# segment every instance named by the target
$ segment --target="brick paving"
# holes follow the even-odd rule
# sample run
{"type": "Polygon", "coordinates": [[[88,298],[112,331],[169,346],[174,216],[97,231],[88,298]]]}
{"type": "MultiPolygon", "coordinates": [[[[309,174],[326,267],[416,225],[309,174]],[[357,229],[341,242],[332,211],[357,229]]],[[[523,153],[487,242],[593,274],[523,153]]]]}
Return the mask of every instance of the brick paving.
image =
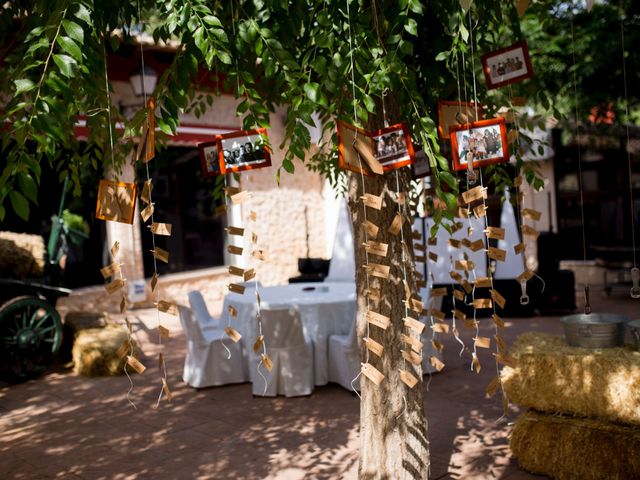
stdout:
{"type": "MultiPolygon", "coordinates": [[[[0,385],[0,479],[7,479],[221,479],[248,479],[357,478],[359,409],[358,396],[335,385],[317,388],[309,398],[253,398],[249,384],[194,390],[180,382],[185,349],[184,340],[177,321],[170,325],[175,334],[165,349],[169,379],[174,395],[173,403],[162,402],[159,409],[153,408],[159,392],[159,374],[155,364],[158,348],[150,337],[156,321],[154,312],[138,309],[134,335],[143,344],[148,370],[142,375],[133,376],[134,388],[130,396],[138,408],[131,407],[125,397],[130,385],[126,377],[88,378],[77,376],[61,366],[34,380],[18,385],[0,385]]],[[[483,391],[496,372],[485,353],[482,371],[477,375],[469,371],[468,357],[459,358],[457,344],[449,338],[445,342],[445,370],[433,376],[425,393],[425,406],[428,420],[433,479],[506,479],[510,480],[546,478],[529,474],[519,468],[508,447],[508,436],[518,411],[514,406],[507,420],[499,420],[502,410],[500,398],[486,399],[483,391]]],[[[616,289],[609,299],[598,292],[591,293],[594,312],[625,313],[637,319],[638,303],[629,298],[626,290],[616,289]]],[[[504,337],[511,343],[518,334],[527,331],[562,332],[558,317],[510,318],[504,337]]],[[[491,335],[490,321],[481,321],[483,334],[491,335]]]]}

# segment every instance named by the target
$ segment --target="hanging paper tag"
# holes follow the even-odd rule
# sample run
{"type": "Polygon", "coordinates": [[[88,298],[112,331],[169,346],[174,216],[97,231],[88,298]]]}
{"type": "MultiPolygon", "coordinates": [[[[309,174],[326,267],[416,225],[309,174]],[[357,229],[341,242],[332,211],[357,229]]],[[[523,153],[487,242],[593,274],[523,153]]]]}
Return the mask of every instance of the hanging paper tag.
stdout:
{"type": "Polygon", "coordinates": [[[419,314],[424,310],[424,305],[422,301],[415,298],[410,298],[407,303],[409,309],[419,314]]]}
{"type": "Polygon", "coordinates": [[[230,197],[237,194],[241,192],[241,189],[237,187],[230,186],[226,186],[224,189],[226,195],[230,197]]]}
{"type": "Polygon", "coordinates": [[[437,237],[432,237],[427,240],[427,244],[431,246],[436,246],[437,244],[437,237]]]}
{"type": "Polygon", "coordinates": [[[498,390],[501,386],[501,382],[499,377],[495,375],[487,387],[486,389],[486,393],[487,397],[492,397],[498,390]]]}
{"type": "Polygon", "coordinates": [[[384,173],[383,167],[375,157],[374,157],[371,146],[364,143],[360,137],[356,137],[353,144],[353,147],[358,153],[368,166],[371,171],[376,174],[381,175],[384,173]]]}
{"type": "Polygon", "coordinates": [[[127,304],[126,298],[123,294],[123,296],[120,303],[120,313],[122,313],[125,311],[127,304]]]}
{"type": "Polygon", "coordinates": [[[233,283],[232,283],[228,285],[228,288],[231,292],[243,295],[245,291],[245,286],[233,283]]]}
{"type": "Polygon", "coordinates": [[[462,280],[462,277],[458,272],[452,271],[450,272],[450,276],[454,281],[459,282],[463,281],[462,280]]]}
{"type": "Polygon", "coordinates": [[[453,247],[454,248],[460,248],[461,242],[460,244],[460,240],[459,240],[451,238],[448,241],[449,246],[453,247]]]}
{"type": "Polygon", "coordinates": [[[119,263],[115,262],[103,268],[100,271],[104,279],[106,279],[112,276],[121,270],[121,266],[119,263]]]}
{"type": "Polygon", "coordinates": [[[478,186],[473,188],[462,193],[462,196],[464,203],[469,204],[476,200],[483,199],[487,199],[487,189],[481,186],[478,186]]]}
{"type": "Polygon", "coordinates": [[[172,229],[172,225],[167,223],[159,223],[155,222],[151,224],[150,229],[153,234],[166,236],[170,236],[171,234],[172,229]]]}
{"type": "Polygon", "coordinates": [[[134,357],[130,355],[127,355],[127,364],[135,371],[139,374],[142,374],[146,369],[146,367],[138,360],[134,357]]]}
{"type": "Polygon", "coordinates": [[[237,227],[233,226],[227,226],[229,227],[225,228],[226,232],[230,235],[244,236],[244,228],[237,227]]]}
{"type": "Polygon", "coordinates": [[[480,218],[486,216],[487,208],[486,204],[481,204],[474,207],[473,211],[476,218],[480,218]]]}
{"type": "Polygon", "coordinates": [[[472,364],[476,374],[479,374],[481,370],[481,366],[476,353],[472,353],[472,364]]]}
{"type": "Polygon", "coordinates": [[[401,381],[407,385],[410,389],[414,387],[418,382],[418,381],[412,374],[405,370],[400,370],[400,377],[401,381]]]}
{"type": "Polygon", "coordinates": [[[527,208],[522,209],[522,215],[526,218],[527,218],[531,219],[535,221],[539,221],[541,217],[541,212],[539,211],[527,208]]]}
{"type": "Polygon", "coordinates": [[[370,380],[376,385],[379,386],[384,379],[384,375],[369,363],[366,363],[361,365],[361,372],[370,380]]]}
{"type": "Polygon", "coordinates": [[[388,232],[393,235],[398,235],[399,231],[400,232],[403,221],[403,220],[402,216],[398,213],[396,213],[392,222],[389,228],[388,227],[388,232]]]}
{"type": "Polygon", "coordinates": [[[368,264],[363,266],[368,274],[372,276],[381,278],[385,279],[388,278],[390,271],[390,267],[385,265],[373,263],[368,264]]]}
{"type": "Polygon", "coordinates": [[[463,321],[466,319],[466,314],[458,309],[454,308],[453,311],[453,315],[460,320],[463,321]]]}
{"type": "Polygon", "coordinates": [[[469,249],[474,252],[478,251],[484,248],[484,242],[482,239],[478,239],[470,244],[469,249]]]}
{"type": "Polygon", "coordinates": [[[254,245],[258,243],[258,237],[256,233],[254,232],[252,232],[251,235],[251,241],[254,245]]]}
{"type": "Polygon", "coordinates": [[[361,198],[362,198],[365,206],[379,210],[382,208],[382,196],[377,196],[369,193],[365,193],[361,198]]]}
{"type": "Polygon", "coordinates": [[[478,277],[474,282],[475,287],[478,288],[482,288],[491,287],[492,282],[491,281],[488,277],[478,277]]]}
{"type": "Polygon", "coordinates": [[[504,308],[506,301],[504,297],[498,292],[496,290],[492,289],[491,291],[490,289],[491,297],[495,303],[496,302],[500,307],[500,308],[504,309],[504,308]]]}
{"type": "Polygon", "coordinates": [[[256,222],[257,220],[257,212],[253,211],[250,211],[249,217],[251,221],[256,222]]]}
{"type": "Polygon", "coordinates": [[[442,352],[444,348],[444,345],[440,342],[434,338],[434,339],[431,340],[431,343],[434,349],[439,352],[442,352]]]}
{"type": "Polygon", "coordinates": [[[248,191],[241,191],[231,196],[231,200],[234,205],[239,205],[243,203],[251,197],[253,195],[248,191]]]}
{"type": "Polygon", "coordinates": [[[423,348],[423,345],[420,339],[405,334],[401,334],[401,337],[404,343],[408,344],[412,349],[414,351],[417,353],[421,353],[423,348]]]}
{"type": "Polygon", "coordinates": [[[367,236],[372,238],[376,238],[379,230],[379,227],[370,221],[368,220],[362,223],[363,227],[363,228],[367,236]]]}
{"type": "Polygon", "coordinates": [[[176,303],[162,300],[157,301],[157,307],[160,312],[166,313],[170,315],[177,316],[178,316],[178,307],[176,303]]]}
{"type": "Polygon", "coordinates": [[[505,229],[497,227],[492,227],[490,226],[486,228],[485,232],[487,237],[493,239],[504,240],[505,234],[505,229]]]}
{"type": "Polygon", "coordinates": [[[387,329],[390,323],[390,318],[376,312],[370,310],[366,312],[365,317],[368,322],[381,328],[385,330],[387,329]]]}
{"type": "Polygon", "coordinates": [[[161,248],[156,246],[153,250],[151,250],[152,253],[155,258],[165,263],[168,263],[169,257],[169,252],[161,248]]]}
{"type": "Polygon", "coordinates": [[[364,244],[367,253],[384,257],[387,257],[388,245],[389,244],[377,242],[370,240],[364,244]]]}
{"type": "Polygon", "coordinates": [[[495,324],[498,328],[504,328],[505,325],[503,320],[496,314],[494,314],[496,313],[492,314],[492,318],[495,324]]]}
{"type": "Polygon", "coordinates": [[[426,245],[419,243],[415,243],[413,246],[414,250],[421,251],[421,252],[425,252],[426,250],[426,245]]]}
{"type": "Polygon", "coordinates": [[[403,319],[405,327],[409,328],[414,331],[419,335],[422,333],[425,327],[425,324],[411,317],[406,317],[403,319]]]}
{"type": "Polygon", "coordinates": [[[507,353],[508,349],[507,345],[503,338],[499,335],[498,334],[494,335],[498,349],[499,352],[505,354],[507,353]]]}
{"type": "Polygon", "coordinates": [[[228,245],[227,249],[228,253],[241,256],[243,252],[243,249],[244,248],[233,245],[228,245]]]}
{"type": "Polygon", "coordinates": [[[443,370],[445,364],[442,362],[435,356],[431,356],[430,358],[429,356],[429,361],[432,367],[436,369],[438,372],[443,370]]]}
{"type": "Polygon", "coordinates": [[[219,216],[223,214],[227,211],[227,207],[226,204],[221,204],[214,209],[214,214],[217,216],[219,216]]]}
{"type": "Polygon", "coordinates": [[[426,261],[426,256],[415,256],[414,259],[416,263],[425,263],[426,261]]]}
{"type": "Polygon", "coordinates": [[[173,395],[169,388],[169,386],[166,379],[163,376],[162,381],[162,386],[163,384],[162,390],[166,397],[168,402],[172,402],[173,395]]]}
{"type": "Polygon", "coordinates": [[[425,288],[427,287],[426,281],[422,280],[417,280],[416,283],[416,288],[420,289],[425,288]]]}
{"type": "Polygon", "coordinates": [[[433,317],[441,321],[443,321],[445,318],[445,313],[439,310],[434,309],[430,309],[429,314],[433,317]]]}
{"type": "Polygon", "coordinates": [[[404,359],[415,365],[420,365],[422,362],[422,356],[417,354],[411,350],[407,351],[408,350],[402,350],[402,355],[404,359]]]}
{"type": "Polygon", "coordinates": [[[411,291],[409,286],[406,280],[403,279],[403,284],[405,295],[405,300],[408,300],[410,297],[411,299],[411,291]]]}
{"type": "Polygon", "coordinates": [[[478,326],[478,322],[476,320],[472,319],[465,319],[463,322],[463,324],[466,329],[471,329],[475,330],[478,326]]]}
{"type": "Polygon", "coordinates": [[[150,97],[148,103],[148,108],[147,117],[148,123],[147,136],[145,146],[144,162],[147,163],[152,160],[155,156],[155,102],[153,97],[150,97]]]}
{"type": "Polygon", "coordinates": [[[154,272],[150,282],[151,290],[153,292],[154,292],[158,281],[158,274],[154,272]]]}
{"type": "Polygon", "coordinates": [[[382,357],[384,349],[383,345],[370,338],[364,336],[363,341],[364,341],[367,348],[367,349],[379,357],[382,357]]]}
{"type": "Polygon", "coordinates": [[[131,351],[131,344],[129,340],[125,340],[116,351],[116,356],[119,358],[123,358],[127,353],[131,351]]]}
{"type": "Polygon", "coordinates": [[[491,341],[490,338],[486,337],[477,337],[474,339],[475,345],[476,347],[481,348],[490,348],[491,341]]]}
{"type": "Polygon", "coordinates": [[[525,247],[524,243],[520,243],[515,245],[514,246],[514,251],[516,255],[518,255],[525,251],[525,247]]]}
{"type": "Polygon", "coordinates": [[[429,252],[428,255],[428,257],[431,261],[436,262],[438,261],[438,256],[437,254],[433,252],[429,252]]]}
{"type": "Polygon", "coordinates": [[[245,272],[244,269],[234,266],[229,266],[228,269],[229,274],[236,276],[243,277],[245,272]]]}
{"type": "Polygon", "coordinates": [[[459,270],[470,271],[474,269],[475,265],[473,261],[469,260],[457,260],[455,263],[455,268],[459,270]]]}
{"type": "Polygon", "coordinates": [[[132,325],[128,318],[126,317],[124,318],[125,322],[127,329],[130,335],[132,332],[132,325]]]}
{"type": "Polygon", "coordinates": [[[262,261],[264,261],[266,258],[266,254],[265,256],[264,250],[258,249],[252,251],[251,256],[257,260],[262,261]]]}
{"type": "Polygon", "coordinates": [[[244,273],[244,281],[247,282],[251,280],[256,277],[256,273],[255,269],[251,268],[244,273]]]}
{"type": "Polygon", "coordinates": [[[461,218],[468,218],[469,214],[469,209],[467,208],[458,208],[458,211],[457,216],[461,218]]]}
{"type": "Polygon", "coordinates": [[[445,323],[437,323],[431,326],[434,332],[439,333],[448,334],[449,332],[449,325],[445,323]]]}
{"type": "Polygon", "coordinates": [[[152,179],[149,179],[144,182],[142,190],[140,196],[140,198],[144,203],[149,204],[151,203],[151,193],[153,189],[152,179]]]}
{"type": "Polygon", "coordinates": [[[236,330],[232,327],[231,326],[227,326],[223,329],[227,335],[234,343],[238,343],[242,337],[242,335],[236,330]]]}
{"type": "Polygon", "coordinates": [[[262,354],[260,363],[264,365],[268,372],[271,372],[273,368],[273,363],[269,356],[266,354],[262,354]]]}
{"type": "Polygon", "coordinates": [[[535,240],[539,236],[539,232],[535,229],[532,227],[528,225],[522,225],[521,230],[522,234],[525,235],[533,237],[535,240]]]}
{"type": "Polygon", "coordinates": [[[115,241],[110,250],[111,256],[114,258],[118,255],[119,251],[120,245],[119,241],[115,241]]]}
{"type": "Polygon", "coordinates": [[[253,350],[256,354],[263,348],[264,342],[264,336],[262,335],[260,335],[256,340],[253,345],[253,350]]]}
{"type": "Polygon", "coordinates": [[[158,328],[158,332],[160,337],[167,339],[169,339],[170,335],[170,330],[165,327],[161,325],[159,325],[158,328]]]}
{"type": "Polygon", "coordinates": [[[230,305],[229,304],[227,309],[230,316],[234,318],[237,317],[238,312],[236,308],[234,306],[230,305]]]}
{"type": "Polygon", "coordinates": [[[517,363],[515,358],[505,353],[505,354],[499,352],[497,353],[493,353],[494,356],[497,362],[506,366],[508,366],[512,368],[516,368],[517,363]]]}
{"type": "Polygon", "coordinates": [[[476,309],[489,309],[493,307],[493,305],[491,299],[485,298],[477,298],[473,300],[473,307],[476,309]]]}
{"type": "Polygon", "coordinates": [[[460,301],[464,301],[464,293],[460,290],[454,288],[453,291],[453,295],[456,299],[460,301]]]}
{"type": "Polygon", "coordinates": [[[515,278],[520,283],[525,282],[532,278],[534,274],[531,270],[526,270],[515,278]]]}
{"type": "Polygon", "coordinates": [[[126,282],[122,279],[116,279],[111,282],[107,284],[105,284],[105,288],[108,293],[112,294],[124,287],[125,283],[126,282]]]}
{"type": "Polygon", "coordinates": [[[488,249],[487,256],[492,259],[499,261],[504,262],[506,257],[506,251],[502,249],[490,246],[488,249]]]}
{"type": "Polygon", "coordinates": [[[364,295],[368,297],[371,301],[378,302],[380,299],[380,291],[379,289],[369,288],[364,291],[364,295]]]}
{"type": "Polygon", "coordinates": [[[144,223],[146,223],[153,214],[154,212],[154,205],[155,204],[151,203],[140,212],[143,222],[144,223]]]}

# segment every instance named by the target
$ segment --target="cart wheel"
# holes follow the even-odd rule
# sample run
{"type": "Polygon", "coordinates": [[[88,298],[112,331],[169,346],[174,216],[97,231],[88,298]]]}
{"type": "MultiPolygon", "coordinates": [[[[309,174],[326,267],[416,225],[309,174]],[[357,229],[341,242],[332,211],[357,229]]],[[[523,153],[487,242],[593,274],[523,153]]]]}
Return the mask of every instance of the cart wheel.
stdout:
{"type": "Polygon", "coordinates": [[[59,315],[55,308],[45,300],[34,296],[23,296],[14,298],[0,306],[0,373],[9,380],[25,380],[38,374],[51,363],[53,356],[60,347],[62,339],[62,326],[59,315]]]}

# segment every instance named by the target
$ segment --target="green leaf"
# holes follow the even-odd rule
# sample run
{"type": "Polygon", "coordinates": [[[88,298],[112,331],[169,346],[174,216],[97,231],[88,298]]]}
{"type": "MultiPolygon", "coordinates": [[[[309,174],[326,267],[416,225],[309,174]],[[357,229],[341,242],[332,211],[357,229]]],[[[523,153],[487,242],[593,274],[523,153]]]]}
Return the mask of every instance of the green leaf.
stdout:
{"type": "Polygon", "coordinates": [[[73,74],[73,69],[76,64],[75,60],[71,57],[67,55],[61,54],[55,54],[53,57],[54,61],[60,70],[63,75],[70,78],[73,74]]]}
{"type": "Polygon", "coordinates": [[[65,36],[57,36],[57,42],[63,50],[64,52],[69,54],[75,61],[82,62],[82,54],[81,50],[77,44],[70,38],[65,36]]]}
{"type": "Polygon", "coordinates": [[[288,173],[293,174],[295,170],[295,167],[293,163],[289,158],[285,158],[283,161],[282,166],[285,170],[288,173]]]}
{"type": "Polygon", "coordinates": [[[217,57],[221,60],[220,61],[226,64],[230,64],[232,63],[232,59],[229,53],[222,51],[218,50],[216,53],[217,57]]]}
{"type": "Polygon", "coordinates": [[[310,82],[305,84],[303,88],[305,93],[310,100],[315,103],[317,103],[319,99],[319,84],[315,82],[310,82]]]}
{"type": "Polygon", "coordinates": [[[210,15],[206,15],[203,19],[204,22],[211,26],[216,27],[222,28],[223,26],[221,22],[216,16],[210,15]]]}
{"type": "Polygon", "coordinates": [[[375,111],[375,102],[372,97],[368,95],[364,95],[363,98],[364,103],[367,110],[368,111],[372,113],[375,111]]]}
{"type": "Polygon", "coordinates": [[[405,30],[410,34],[414,36],[417,36],[417,24],[415,20],[411,18],[406,22],[408,23],[404,25],[405,30]]]}
{"type": "Polygon", "coordinates": [[[14,80],[14,85],[16,86],[16,90],[15,94],[17,95],[24,92],[28,91],[34,88],[36,86],[35,85],[31,80],[27,79],[17,79],[19,80],[14,80]]]}
{"type": "Polygon", "coordinates": [[[204,37],[204,29],[201,25],[193,34],[193,36],[195,43],[196,47],[203,53],[203,55],[207,52],[208,48],[207,42],[206,41],[204,37]]]}
{"type": "Polygon", "coordinates": [[[18,184],[24,196],[36,204],[38,203],[38,191],[36,183],[34,179],[29,174],[23,173],[18,176],[18,184]]]}
{"type": "Polygon", "coordinates": [[[19,192],[15,190],[9,192],[9,199],[12,207],[15,213],[21,218],[26,221],[28,221],[29,215],[29,205],[27,199],[19,192]]]}
{"type": "Polygon", "coordinates": [[[74,22],[67,19],[62,20],[62,24],[68,36],[70,37],[81,45],[83,44],[84,40],[84,32],[81,26],[74,22]]]}
{"type": "Polygon", "coordinates": [[[463,23],[461,23],[460,26],[460,34],[462,38],[465,43],[468,41],[469,36],[469,32],[463,23]]]}
{"type": "Polygon", "coordinates": [[[81,20],[90,25],[92,24],[91,18],[91,14],[87,8],[82,4],[78,4],[78,10],[75,14],[75,17],[81,20]]]}
{"type": "Polygon", "coordinates": [[[419,0],[409,0],[409,6],[410,10],[417,14],[421,15],[423,12],[423,6],[419,0]]]}

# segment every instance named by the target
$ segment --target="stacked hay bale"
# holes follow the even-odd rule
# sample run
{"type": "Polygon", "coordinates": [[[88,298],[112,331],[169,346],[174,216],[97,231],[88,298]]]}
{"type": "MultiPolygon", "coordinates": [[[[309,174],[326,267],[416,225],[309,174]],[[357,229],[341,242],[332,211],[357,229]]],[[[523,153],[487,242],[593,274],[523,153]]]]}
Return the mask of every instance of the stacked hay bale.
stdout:
{"type": "Polygon", "coordinates": [[[529,333],[520,336],[514,344],[512,354],[518,359],[516,368],[504,368],[502,378],[506,394],[513,402],[530,410],[517,420],[510,441],[510,445],[521,466],[531,472],[545,474],[558,479],[623,479],[640,478],[640,460],[637,455],[640,450],[640,353],[629,348],[589,349],[567,346],[563,338],[545,334],[529,333]]]}
{"type": "Polygon", "coordinates": [[[72,352],[75,373],[92,377],[99,376],[110,376],[124,374],[124,366],[126,362],[126,355],[130,354],[133,348],[133,356],[140,357],[140,352],[134,339],[129,340],[126,329],[120,325],[108,324],[104,327],[79,330],[76,334],[72,352]]]}
{"type": "Polygon", "coordinates": [[[45,260],[45,250],[44,239],[38,235],[34,235],[0,231],[0,277],[17,279],[36,278],[42,277],[44,273],[45,260]]]}

